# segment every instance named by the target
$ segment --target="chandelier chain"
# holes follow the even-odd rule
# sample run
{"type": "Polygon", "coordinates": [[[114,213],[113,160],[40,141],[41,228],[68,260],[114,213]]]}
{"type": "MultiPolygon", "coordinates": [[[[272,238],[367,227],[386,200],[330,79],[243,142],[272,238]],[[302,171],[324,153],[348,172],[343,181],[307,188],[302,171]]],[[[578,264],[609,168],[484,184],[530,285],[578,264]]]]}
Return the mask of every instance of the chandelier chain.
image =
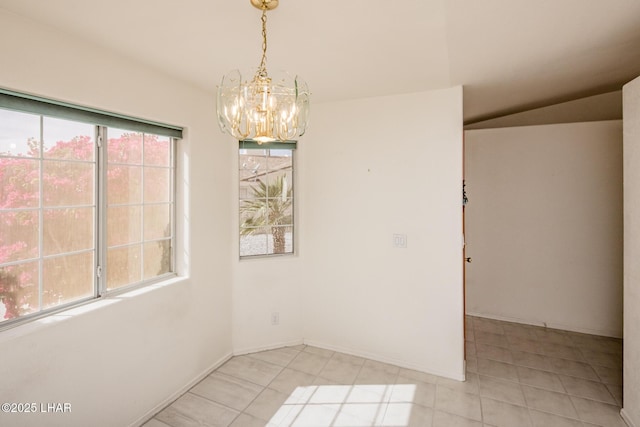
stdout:
{"type": "Polygon", "coordinates": [[[266,64],[267,56],[266,58],[267,46],[267,28],[266,26],[267,22],[266,9],[263,9],[261,18],[262,24],[262,36],[263,40],[262,47],[262,56],[259,68],[257,74],[261,78],[266,78],[267,76],[266,64]]]}

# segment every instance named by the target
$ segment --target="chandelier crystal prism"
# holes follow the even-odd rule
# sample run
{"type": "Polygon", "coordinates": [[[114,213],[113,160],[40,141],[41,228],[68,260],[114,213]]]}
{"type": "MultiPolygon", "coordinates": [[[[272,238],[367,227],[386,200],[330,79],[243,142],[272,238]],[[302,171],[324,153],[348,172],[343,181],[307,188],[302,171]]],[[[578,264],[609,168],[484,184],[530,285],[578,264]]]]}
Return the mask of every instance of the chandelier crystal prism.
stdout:
{"type": "Polygon", "coordinates": [[[217,110],[218,122],[221,130],[242,141],[254,141],[258,143],[293,141],[304,134],[308,123],[310,94],[306,83],[298,76],[292,78],[286,71],[271,75],[266,70],[267,34],[266,26],[267,20],[266,12],[278,6],[279,0],[250,0],[251,4],[262,11],[262,57],[259,67],[250,81],[244,80],[240,70],[233,70],[223,77],[217,91],[217,110]]]}

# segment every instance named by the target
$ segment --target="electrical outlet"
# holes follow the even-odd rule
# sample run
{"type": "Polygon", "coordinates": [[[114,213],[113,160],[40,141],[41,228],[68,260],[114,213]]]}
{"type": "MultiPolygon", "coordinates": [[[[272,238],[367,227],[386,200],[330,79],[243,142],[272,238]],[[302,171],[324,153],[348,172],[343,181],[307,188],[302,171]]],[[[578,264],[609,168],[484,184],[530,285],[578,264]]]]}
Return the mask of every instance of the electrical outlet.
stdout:
{"type": "Polygon", "coordinates": [[[272,312],[271,315],[271,324],[275,326],[275,325],[279,325],[279,312],[272,312]]]}
{"type": "Polygon", "coordinates": [[[393,246],[396,248],[407,248],[407,235],[405,234],[393,234],[393,246]]]}

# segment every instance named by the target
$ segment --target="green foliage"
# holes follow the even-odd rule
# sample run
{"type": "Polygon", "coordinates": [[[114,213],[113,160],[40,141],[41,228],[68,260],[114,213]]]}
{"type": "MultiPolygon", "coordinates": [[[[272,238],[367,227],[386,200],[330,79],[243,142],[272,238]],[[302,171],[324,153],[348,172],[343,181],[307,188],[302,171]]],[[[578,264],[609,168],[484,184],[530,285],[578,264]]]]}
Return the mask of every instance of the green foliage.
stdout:
{"type": "Polygon", "coordinates": [[[17,317],[21,314],[20,293],[20,284],[18,278],[14,275],[1,270],[0,271],[0,303],[4,303],[6,312],[4,317],[9,318],[17,317]]]}
{"type": "Polygon", "coordinates": [[[285,252],[285,234],[283,225],[292,225],[291,204],[292,187],[288,186],[284,176],[278,176],[269,185],[261,180],[257,180],[257,185],[252,187],[252,198],[242,201],[240,208],[240,214],[243,219],[240,226],[240,234],[245,236],[270,232],[274,240],[274,253],[280,254],[285,252]]]}

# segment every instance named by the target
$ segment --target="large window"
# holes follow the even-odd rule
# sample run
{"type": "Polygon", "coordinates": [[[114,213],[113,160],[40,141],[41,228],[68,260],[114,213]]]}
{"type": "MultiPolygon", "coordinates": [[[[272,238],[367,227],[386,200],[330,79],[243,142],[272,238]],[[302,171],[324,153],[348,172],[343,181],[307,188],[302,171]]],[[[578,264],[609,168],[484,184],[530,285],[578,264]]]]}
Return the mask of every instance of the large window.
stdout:
{"type": "Polygon", "coordinates": [[[266,149],[256,148],[240,148],[239,160],[240,198],[239,210],[240,214],[240,257],[293,253],[293,233],[294,229],[293,214],[293,156],[295,144],[289,143],[292,148],[270,148],[266,149]]]}
{"type": "MultiPolygon", "coordinates": [[[[171,136],[102,125],[95,112],[74,120],[37,113],[43,109],[42,104],[28,102],[22,112],[11,108],[14,104],[0,93],[0,327],[102,296],[110,292],[149,283],[172,275],[174,270],[174,162],[175,138],[171,136]]],[[[53,116],[73,116],[64,109],[52,109],[53,116]]],[[[139,127],[128,118],[115,123],[139,127]]]]}

